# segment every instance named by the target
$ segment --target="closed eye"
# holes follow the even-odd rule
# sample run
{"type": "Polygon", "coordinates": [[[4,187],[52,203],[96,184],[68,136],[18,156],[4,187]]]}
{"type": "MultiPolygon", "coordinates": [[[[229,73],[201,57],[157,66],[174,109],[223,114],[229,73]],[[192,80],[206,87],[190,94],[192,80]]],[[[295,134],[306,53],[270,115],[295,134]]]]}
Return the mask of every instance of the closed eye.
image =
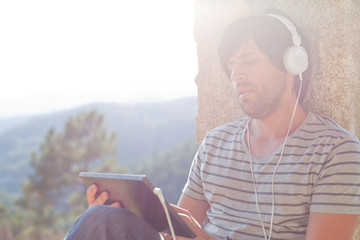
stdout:
{"type": "Polygon", "coordinates": [[[258,60],[255,58],[247,58],[242,61],[246,64],[252,64],[256,62],[258,60]]]}

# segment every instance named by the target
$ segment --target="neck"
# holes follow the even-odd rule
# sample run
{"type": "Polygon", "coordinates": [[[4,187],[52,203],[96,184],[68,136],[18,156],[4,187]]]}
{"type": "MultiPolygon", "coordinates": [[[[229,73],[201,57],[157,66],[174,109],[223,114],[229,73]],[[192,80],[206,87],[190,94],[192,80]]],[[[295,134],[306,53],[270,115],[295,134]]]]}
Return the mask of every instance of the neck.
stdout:
{"type": "MultiPolygon", "coordinates": [[[[253,139],[265,140],[269,141],[275,139],[284,139],[287,133],[291,120],[292,115],[294,110],[296,99],[289,102],[281,107],[276,111],[261,119],[252,119],[249,126],[250,130],[250,134],[253,139]]],[[[306,117],[307,114],[300,104],[298,104],[295,113],[292,125],[289,134],[291,134],[299,127],[306,117]]]]}

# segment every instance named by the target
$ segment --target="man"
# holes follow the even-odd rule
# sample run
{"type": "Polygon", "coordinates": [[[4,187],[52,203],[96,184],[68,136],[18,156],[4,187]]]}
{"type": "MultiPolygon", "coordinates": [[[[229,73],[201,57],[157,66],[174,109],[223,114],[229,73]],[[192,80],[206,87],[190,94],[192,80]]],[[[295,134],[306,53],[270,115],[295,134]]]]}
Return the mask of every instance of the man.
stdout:
{"type": "MultiPolygon", "coordinates": [[[[306,112],[301,105],[305,95],[308,82],[307,53],[300,45],[301,39],[291,22],[279,15],[259,15],[240,18],[232,23],[225,32],[219,50],[221,63],[233,84],[246,117],[216,128],[210,131],[201,145],[194,159],[189,176],[176,210],[193,229],[197,235],[197,239],[273,239],[342,240],[351,239],[360,213],[360,144],[358,139],[328,118],[306,112]],[[295,44],[295,56],[288,56],[292,51],[295,44]],[[293,58],[300,63],[294,67],[293,58]]],[[[129,230],[125,221],[116,224],[122,228],[115,231],[111,222],[104,218],[98,219],[94,217],[118,211],[116,216],[123,215],[127,210],[104,207],[91,207],[78,221],[70,233],[69,239],[92,239],[70,237],[86,233],[83,226],[93,226],[99,231],[94,231],[89,235],[101,232],[103,239],[160,239],[160,236],[144,223],[135,225],[135,230],[129,230]],[[139,236],[133,236],[126,238],[125,232],[139,233],[139,236]]],[[[96,199],[97,186],[91,186],[88,191],[89,206],[104,204],[108,196],[104,193],[96,199]]],[[[164,239],[171,239],[170,235],[164,235],[164,239]]]]}

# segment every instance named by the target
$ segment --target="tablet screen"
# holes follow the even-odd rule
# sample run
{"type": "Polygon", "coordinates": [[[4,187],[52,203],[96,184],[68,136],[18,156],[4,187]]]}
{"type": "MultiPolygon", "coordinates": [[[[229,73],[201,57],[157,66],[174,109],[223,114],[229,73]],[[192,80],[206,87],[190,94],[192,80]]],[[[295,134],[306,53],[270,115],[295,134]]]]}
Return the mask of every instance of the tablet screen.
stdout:
{"type": "MultiPolygon", "coordinates": [[[[81,172],[79,175],[82,180],[89,186],[95,183],[99,188],[99,194],[103,191],[107,191],[110,196],[106,204],[110,204],[119,200],[123,206],[139,216],[140,216],[159,232],[165,232],[170,233],[170,231],[165,212],[161,203],[157,196],[153,192],[154,186],[145,175],[122,174],[104,173],[81,172]]],[[[176,235],[194,239],[196,236],[192,230],[166,201],[166,205],[168,209],[171,221],[176,235]]]]}

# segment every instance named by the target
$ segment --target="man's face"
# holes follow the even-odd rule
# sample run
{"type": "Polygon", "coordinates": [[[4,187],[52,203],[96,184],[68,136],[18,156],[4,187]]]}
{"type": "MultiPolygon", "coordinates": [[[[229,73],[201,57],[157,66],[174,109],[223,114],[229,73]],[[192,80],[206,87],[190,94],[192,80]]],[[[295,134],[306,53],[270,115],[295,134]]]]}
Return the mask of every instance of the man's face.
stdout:
{"type": "Polygon", "coordinates": [[[254,118],[261,119],[273,112],[278,108],[287,85],[286,73],[283,72],[277,68],[271,63],[269,58],[259,49],[253,39],[249,38],[243,45],[229,60],[227,66],[231,74],[230,78],[236,91],[242,108],[245,114],[254,118]]]}

